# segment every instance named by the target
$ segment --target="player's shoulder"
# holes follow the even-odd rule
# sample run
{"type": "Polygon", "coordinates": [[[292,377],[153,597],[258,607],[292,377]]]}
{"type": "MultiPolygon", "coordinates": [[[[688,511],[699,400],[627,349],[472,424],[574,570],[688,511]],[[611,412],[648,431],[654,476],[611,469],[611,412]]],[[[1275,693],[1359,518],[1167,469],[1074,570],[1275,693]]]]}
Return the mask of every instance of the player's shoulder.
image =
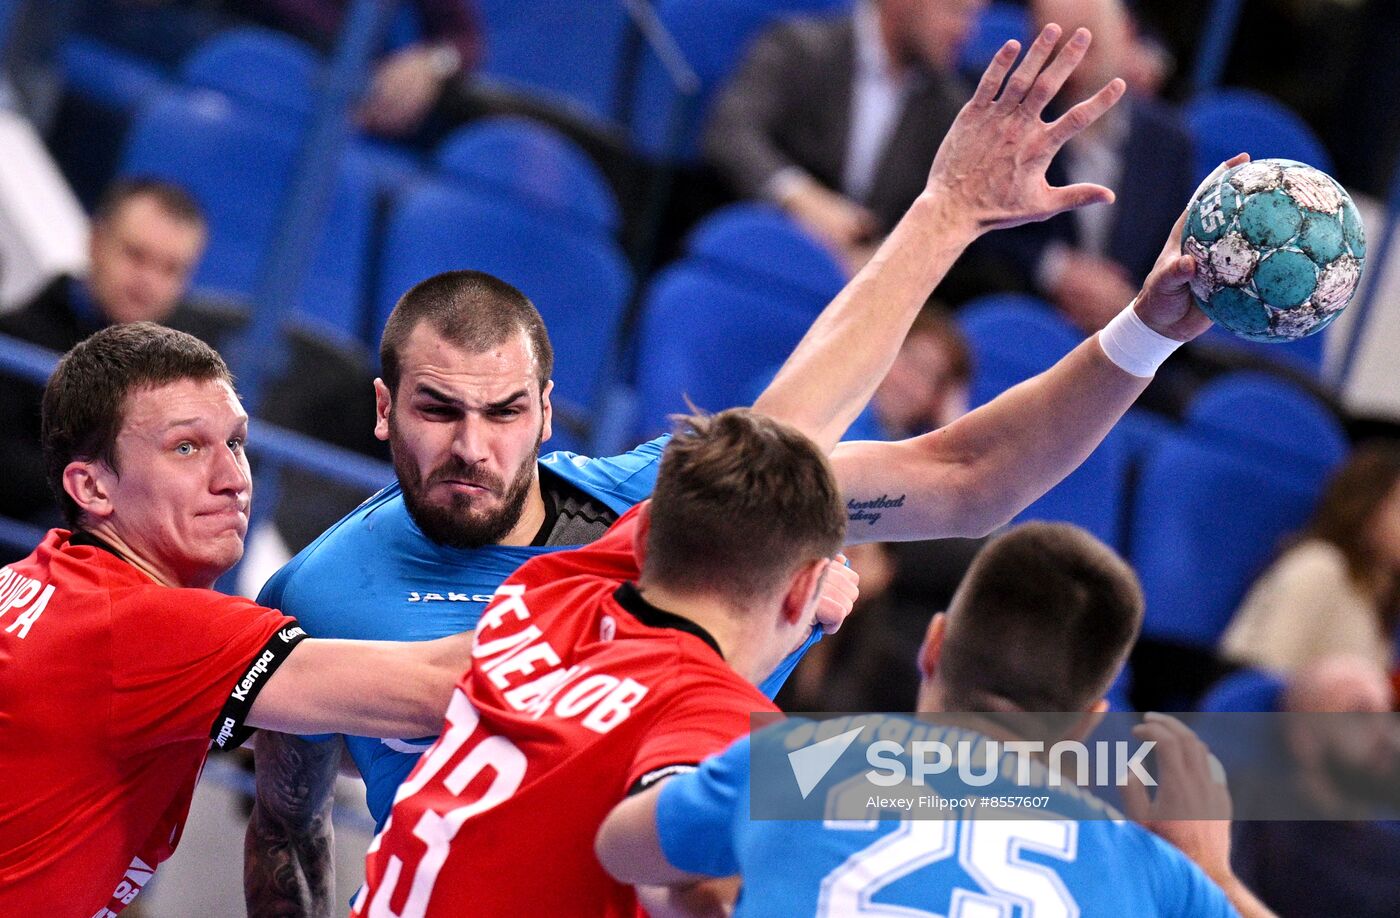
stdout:
{"type": "Polygon", "coordinates": [[[626,452],[609,457],[591,457],[568,451],[555,451],[542,456],[539,461],[542,467],[607,505],[616,512],[621,513],[648,495],[654,486],[660,458],[671,437],[667,434],[645,442],[626,452]]]}
{"type": "Polygon", "coordinates": [[[284,603],[286,590],[296,582],[319,576],[339,577],[347,566],[356,567],[365,563],[367,559],[380,557],[375,551],[377,542],[381,550],[387,547],[393,527],[375,525],[373,521],[385,520],[387,515],[397,510],[406,511],[399,485],[396,481],[370,497],[334,524],[286,563],[266,582],[258,598],[266,604],[280,607],[284,603]]]}

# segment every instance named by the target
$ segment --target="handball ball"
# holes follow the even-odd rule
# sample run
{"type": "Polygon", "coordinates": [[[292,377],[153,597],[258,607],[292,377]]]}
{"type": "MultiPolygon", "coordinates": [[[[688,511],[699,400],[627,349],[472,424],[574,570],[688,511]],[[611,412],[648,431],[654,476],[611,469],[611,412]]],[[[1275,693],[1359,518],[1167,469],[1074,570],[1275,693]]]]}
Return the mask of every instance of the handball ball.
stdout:
{"type": "Polygon", "coordinates": [[[1295,340],[1322,330],[1348,305],[1358,287],[1365,257],[1365,239],[1360,217],[1348,193],[1330,176],[1306,164],[1284,159],[1266,159],[1235,166],[1201,188],[1191,203],[1182,241],[1182,252],[1193,256],[1197,268],[1190,286],[1198,305],[1214,322],[1249,340],[1272,342],[1295,340]]]}

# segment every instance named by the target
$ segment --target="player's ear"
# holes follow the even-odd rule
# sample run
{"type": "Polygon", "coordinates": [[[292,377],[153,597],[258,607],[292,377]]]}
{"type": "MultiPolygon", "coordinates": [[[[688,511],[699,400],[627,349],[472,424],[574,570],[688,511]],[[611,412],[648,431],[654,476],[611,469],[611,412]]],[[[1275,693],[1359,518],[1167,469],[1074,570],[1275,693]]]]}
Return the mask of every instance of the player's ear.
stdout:
{"type": "Polygon", "coordinates": [[[809,611],[818,599],[823,580],[829,564],[829,558],[819,558],[802,566],[791,581],[783,602],[783,613],[786,620],[794,624],[807,620],[809,611]]]}
{"type": "Polygon", "coordinates": [[[549,380],[545,384],[540,396],[541,400],[542,416],[541,442],[546,442],[552,437],[552,402],[551,397],[554,386],[553,380],[549,380]]]}
{"type": "Polygon", "coordinates": [[[941,652],[946,633],[947,621],[947,616],[945,612],[937,612],[933,617],[927,629],[924,640],[920,647],[918,655],[918,667],[922,677],[926,680],[932,677],[936,671],[941,656],[941,652]]]}
{"type": "Polygon", "coordinates": [[[103,461],[95,460],[74,460],[65,467],[62,478],[64,490],[86,516],[96,519],[104,519],[110,516],[114,509],[111,499],[111,486],[115,483],[116,475],[103,461]]]}
{"type": "Polygon", "coordinates": [[[647,500],[638,505],[636,523],[633,534],[633,550],[639,569],[644,569],[647,555],[647,543],[650,526],[650,500],[647,500]]]}
{"type": "Polygon", "coordinates": [[[382,378],[375,378],[374,387],[376,406],[376,418],[374,434],[378,440],[385,441],[389,440],[389,417],[392,407],[392,394],[382,378]]]}

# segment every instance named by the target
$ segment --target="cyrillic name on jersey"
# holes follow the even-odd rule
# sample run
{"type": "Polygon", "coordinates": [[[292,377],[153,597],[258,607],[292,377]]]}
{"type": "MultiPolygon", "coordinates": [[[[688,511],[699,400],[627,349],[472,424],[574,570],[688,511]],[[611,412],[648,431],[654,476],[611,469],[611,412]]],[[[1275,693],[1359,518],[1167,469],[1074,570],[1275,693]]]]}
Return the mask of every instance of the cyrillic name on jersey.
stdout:
{"type": "Polygon", "coordinates": [[[472,653],[476,670],[488,678],[510,707],[537,719],[547,713],[563,719],[581,717],[581,726],[603,735],[627,719],[637,704],[646,696],[650,688],[631,678],[590,671],[591,667],[581,664],[564,667],[560,656],[535,623],[498,637],[508,622],[528,622],[531,616],[523,600],[523,584],[503,584],[480,620],[472,653]]]}

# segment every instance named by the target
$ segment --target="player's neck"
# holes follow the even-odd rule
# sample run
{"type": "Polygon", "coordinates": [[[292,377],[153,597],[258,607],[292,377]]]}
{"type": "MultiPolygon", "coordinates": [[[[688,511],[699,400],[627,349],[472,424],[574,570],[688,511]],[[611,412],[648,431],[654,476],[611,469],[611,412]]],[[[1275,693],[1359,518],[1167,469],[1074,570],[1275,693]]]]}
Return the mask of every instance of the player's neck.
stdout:
{"type": "Polygon", "coordinates": [[[105,521],[100,521],[94,524],[81,527],[89,534],[103,541],[125,561],[160,585],[181,588],[212,588],[213,581],[206,583],[186,583],[172,570],[147,558],[142,552],[123,538],[117,528],[105,521]]]}
{"type": "Polygon", "coordinates": [[[534,479],[528,492],[519,518],[514,526],[498,544],[509,546],[529,546],[533,544],[546,520],[546,510],[539,477],[538,464],[536,464],[534,479]]]}
{"type": "Polygon", "coordinates": [[[651,605],[687,619],[704,629],[717,643],[726,663],[748,681],[758,684],[769,675],[772,668],[771,654],[765,652],[764,643],[750,634],[752,620],[756,617],[734,608],[730,601],[722,597],[686,592],[676,592],[644,577],[637,582],[638,589],[651,605]]]}

